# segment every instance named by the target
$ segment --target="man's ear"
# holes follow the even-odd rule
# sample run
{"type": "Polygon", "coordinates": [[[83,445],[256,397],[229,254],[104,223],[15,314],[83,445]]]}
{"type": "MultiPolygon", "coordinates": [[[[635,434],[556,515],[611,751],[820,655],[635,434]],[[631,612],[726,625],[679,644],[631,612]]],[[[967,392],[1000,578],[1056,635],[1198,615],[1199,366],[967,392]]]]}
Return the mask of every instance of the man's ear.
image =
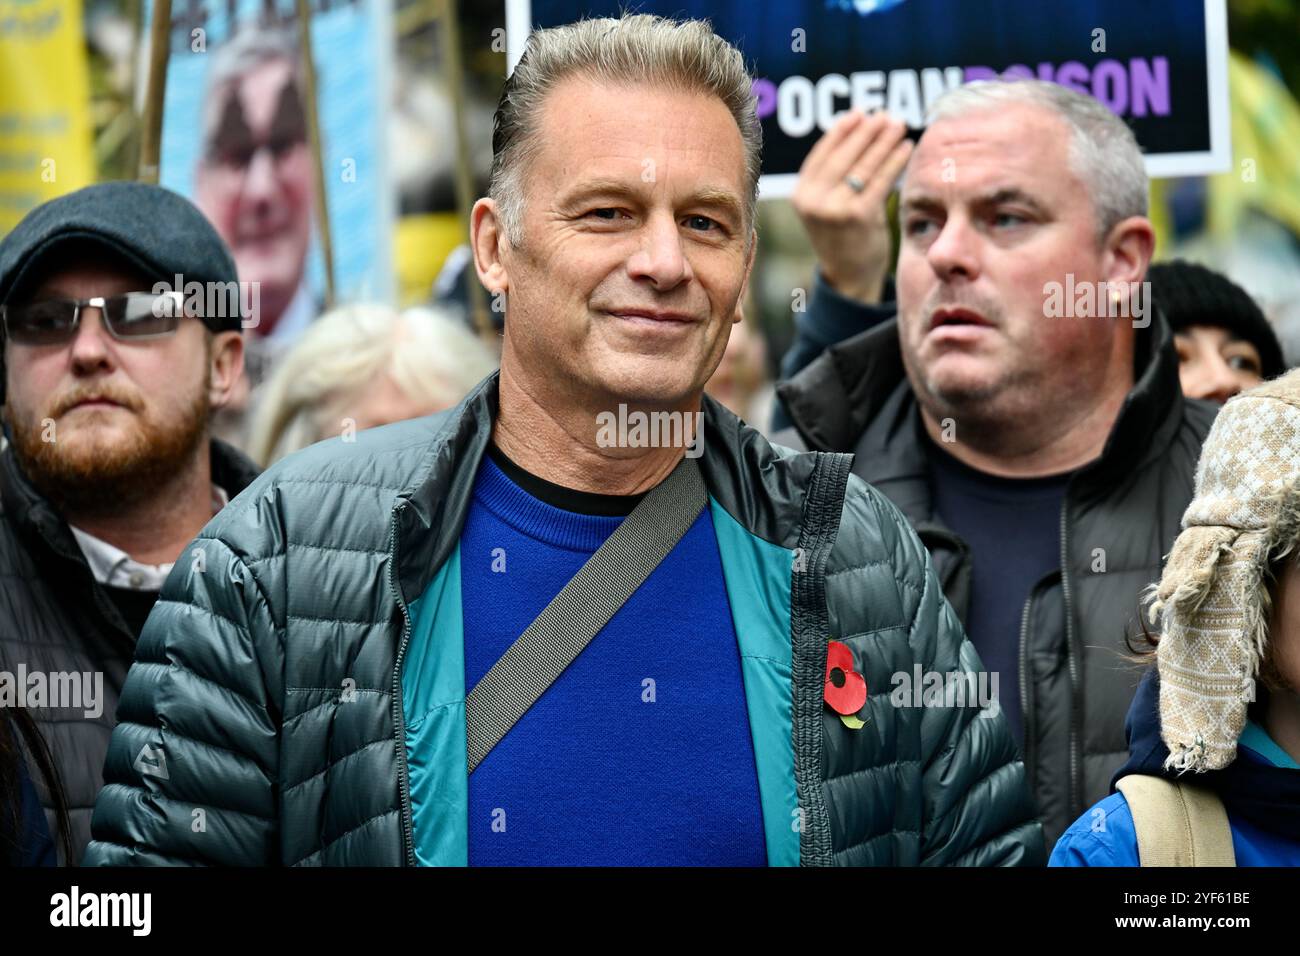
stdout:
{"type": "Polygon", "coordinates": [[[492,198],[480,198],[473,207],[471,217],[471,242],[477,276],[484,287],[491,295],[508,294],[509,288],[508,270],[503,259],[503,253],[509,246],[498,205],[492,198]]]}
{"type": "Polygon", "coordinates": [[[1113,285],[1123,284],[1124,289],[1132,287],[1128,284],[1142,282],[1154,252],[1155,236],[1151,222],[1146,217],[1134,216],[1123,220],[1113,227],[1106,241],[1103,260],[1103,274],[1106,281],[1113,285]]]}
{"type": "Polygon", "coordinates": [[[241,380],[244,368],[245,344],[241,331],[228,330],[212,334],[210,357],[211,377],[209,395],[210,403],[213,408],[221,408],[230,404],[233,395],[241,380]]]}

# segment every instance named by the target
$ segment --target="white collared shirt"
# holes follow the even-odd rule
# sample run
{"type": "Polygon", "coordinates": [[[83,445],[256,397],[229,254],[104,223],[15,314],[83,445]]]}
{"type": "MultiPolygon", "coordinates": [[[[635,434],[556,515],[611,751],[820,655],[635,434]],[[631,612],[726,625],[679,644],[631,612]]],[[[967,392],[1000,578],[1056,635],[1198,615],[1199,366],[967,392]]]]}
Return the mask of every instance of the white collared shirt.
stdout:
{"type": "MultiPolygon", "coordinates": [[[[119,548],[70,524],[70,528],[87,561],[97,582],[103,585],[139,591],[160,591],[175,562],[156,565],[151,565],[136,561],[119,548]]],[[[229,497],[224,488],[212,483],[212,507],[214,516],[228,503],[229,497]]]]}

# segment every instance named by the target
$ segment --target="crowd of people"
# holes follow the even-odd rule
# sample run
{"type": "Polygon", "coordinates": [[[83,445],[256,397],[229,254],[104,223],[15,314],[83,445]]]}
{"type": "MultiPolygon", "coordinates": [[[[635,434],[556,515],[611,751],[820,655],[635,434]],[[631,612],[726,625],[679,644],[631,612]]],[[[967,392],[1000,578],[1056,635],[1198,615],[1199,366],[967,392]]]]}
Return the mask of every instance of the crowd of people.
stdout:
{"type": "MultiPolygon", "coordinates": [[[[744,315],[753,274],[761,131],[742,55],[703,23],[629,15],[534,31],[496,109],[490,188],[473,208],[469,262],[506,321],[488,344],[449,306],[341,305],[317,317],[249,383],[246,316],[187,299],[172,279],[232,289],[246,273],[234,226],[155,185],[104,182],[45,203],[0,242],[4,446],[0,454],[0,678],[0,855],[23,865],[1300,865],[1300,386],[1267,319],[1245,290],[1205,266],[1156,258],[1143,157],[1128,126],[1092,97],[1037,79],[975,81],[942,96],[915,144],[899,121],[848,111],[807,155],[793,201],[819,265],[774,384],[763,338],[744,315]],[[897,188],[899,237],[894,250],[886,201],[897,188]]],[[[295,139],[242,153],[244,167],[277,163],[303,146],[295,139]]],[[[247,128],[232,94],[208,126],[247,128]]],[[[208,154],[210,203],[230,155],[208,154]]]]}

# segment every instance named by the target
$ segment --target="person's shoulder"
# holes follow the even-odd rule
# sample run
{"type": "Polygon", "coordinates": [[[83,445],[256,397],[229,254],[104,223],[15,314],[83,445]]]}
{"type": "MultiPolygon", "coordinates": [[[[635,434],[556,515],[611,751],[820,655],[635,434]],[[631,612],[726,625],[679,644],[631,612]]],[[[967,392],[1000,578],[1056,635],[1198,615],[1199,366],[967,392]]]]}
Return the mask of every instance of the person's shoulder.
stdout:
{"type": "Polygon", "coordinates": [[[1130,809],[1123,795],[1116,791],[1095,804],[1076,820],[1059,839],[1047,864],[1054,867],[1107,866],[1139,866],[1136,834],[1130,809]]]}
{"type": "Polygon", "coordinates": [[[289,455],[272,465],[258,479],[259,484],[281,485],[289,482],[312,481],[363,484],[403,485],[411,481],[421,462],[425,460],[433,447],[447,437],[449,412],[441,412],[434,415],[401,421],[358,431],[347,431],[338,436],[323,440],[289,455]]]}
{"type": "Polygon", "coordinates": [[[839,530],[832,558],[833,563],[843,562],[849,565],[861,565],[868,562],[888,562],[894,565],[896,572],[912,578],[919,584],[925,570],[927,554],[907,519],[896,505],[883,493],[857,476],[850,474],[846,486],[839,530]]]}
{"type": "Polygon", "coordinates": [[[432,469],[449,436],[449,412],[444,412],[330,438],[291,454],[270,466],[218,513],[200,535],[223,540],[237,551],[261,552],[264,538],[276,538],[286,512],[332,514],[353,522],[362,512],[387,513],[399,496],[416,488],[432,469]]]}

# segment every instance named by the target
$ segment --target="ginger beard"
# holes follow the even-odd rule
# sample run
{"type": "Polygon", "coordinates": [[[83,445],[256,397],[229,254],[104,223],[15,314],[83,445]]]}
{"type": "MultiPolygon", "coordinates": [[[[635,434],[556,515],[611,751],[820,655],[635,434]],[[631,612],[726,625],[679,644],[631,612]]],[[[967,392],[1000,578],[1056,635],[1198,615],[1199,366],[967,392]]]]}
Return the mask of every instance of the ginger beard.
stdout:
{"type": "Polygon", "coordinates": [[[6,404],[3,416],[10,429],[18,462],[33,485],[61,512],[81,515],[116,512],[156,495],[188,465],[206,438],[209,420],[211,367],[208,361],[203,379],[187,401],[165,411],[146,404],[137,393],[90,383],[80,384],[29,413],[6,404]],[[125,407],[121,409],[72,409],[77,403],[93,395],[105,397],[125,407]],[[53,421],[53,432],[46,432],[46,421],[53,421]]]}

